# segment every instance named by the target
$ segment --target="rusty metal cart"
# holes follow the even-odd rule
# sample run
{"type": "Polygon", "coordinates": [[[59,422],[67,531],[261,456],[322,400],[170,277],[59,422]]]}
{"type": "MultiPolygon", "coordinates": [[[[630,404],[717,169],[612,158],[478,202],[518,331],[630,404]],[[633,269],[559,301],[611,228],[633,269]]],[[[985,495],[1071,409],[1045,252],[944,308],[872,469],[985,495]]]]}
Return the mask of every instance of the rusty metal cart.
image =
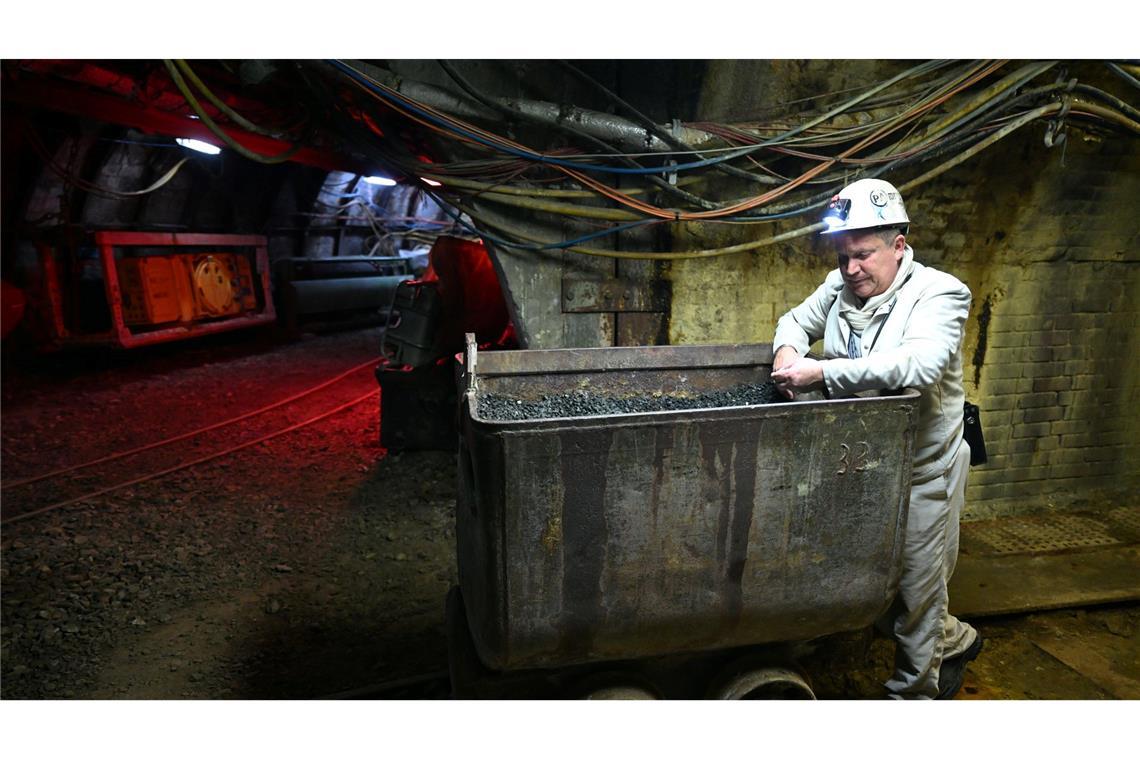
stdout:
{"type": "Polygon", "coordinates": [[[915,390],[830,400],[816,394],[801,401],[763,405],[518,421],[491,420],[480,414],[480,401],[488,392],[526,400],[582,388],[616,397],[657,394],[693,394],[769,380],[773,350],[768,344],[538,350],[479,353],[469,341],[460,382],[461,402],[457,528],[459,587],[448,600],[453,686],[457,696],[503,696],[515,694],[564,696],[571,681],[598,694],[693,696],[694,679],[717,680],[698,691],[723,696],[758,696],[765,690],[810,697],[810,689],[778,655],[781,645],[867,627],[884,611],[896,592],[907,509],[918,396],[915,390]],[[599,681],[599,673],[625,672],[627,679],[599,681]]]}

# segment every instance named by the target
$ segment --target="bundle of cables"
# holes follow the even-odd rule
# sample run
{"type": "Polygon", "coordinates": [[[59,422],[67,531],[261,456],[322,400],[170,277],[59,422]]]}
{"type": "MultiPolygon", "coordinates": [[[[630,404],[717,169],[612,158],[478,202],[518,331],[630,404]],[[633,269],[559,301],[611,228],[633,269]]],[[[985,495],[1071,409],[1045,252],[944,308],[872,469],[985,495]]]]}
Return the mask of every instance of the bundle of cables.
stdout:
{"type": "MultiPolygon", "coordinates": [[[[503,246],[526,250],[568,250],[587,255],[642,259],[704,258],[748,251],[817,231],[822,224],[812,224],[737,245],[697,251],[617,251],[583,246],[591,240],[649,226],[694,223],[762,224],[816,212],[846,183],[858,177],[895,176],[903,168],[932,166],[899,186],[903,192],[926,183],[1033,121],[1050,120],[1050,134],[1056,139],[1066,118],[1093,120],[1140,135],[1140,111],[1106,92],[1064,77],[1032,88],[1033,81],[1060,67],[1056,61],[1028,62],[1010,70],[1009,61],[929,61],[914,66],[794,125],[789,118],[749,124],[689,123],[684,132],[702,136],[700,149],[687,145],[597,83],[593,83],[664,149],[651,152],[625,153],[591,134],[570,127],[578,141],[603,147],[603,152],[589,153],[579,147],[540,151],[478,126],[401,91],[398,80],[363,65],[334,60],[326,64],[359,91],[415,128],[454,143],[453,156],[464,152],[472,158],[433,164],[387,153],[385,159],[408,176],[435,180],[443,187],[427,188],[461,225],[479,224],[470,231],[503,246]],[[568,240],[545,241],[486,206],[492,204],[608,224],[568,240]],[[762,185],[763,192],[716,202],[688,191],[707,183],[711,172],[738,178],[748,186],[762,185]],[[666,207],[652,201],[653,195],[677,202],[666,207]],[[646,181],[646,187],[628,189],[629,181],[646,181]],[[544,185],[560,179],[566,187],[550,188],[544,185]],[[791,162],[793,172],[777,170],[791,162]]],[[[480,93],[445,61],[440,64],[474,102],[507,118],[526,121],[526,112],[480,93]]],[[[563,64],[577,76],[590,78],[569,64],[563,64]]]]}

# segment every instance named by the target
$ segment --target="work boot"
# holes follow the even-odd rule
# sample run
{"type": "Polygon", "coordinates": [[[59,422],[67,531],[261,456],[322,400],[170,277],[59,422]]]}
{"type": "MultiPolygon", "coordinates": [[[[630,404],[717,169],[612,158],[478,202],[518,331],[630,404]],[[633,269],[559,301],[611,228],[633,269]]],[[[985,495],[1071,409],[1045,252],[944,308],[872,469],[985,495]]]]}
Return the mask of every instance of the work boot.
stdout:
{"type": "Polygon", "coordinates": [[[953,698],[958,692],[963,684],[966,667],[969,662],[977,658],[983,646],[983,640],[979,631],[974,642],[960,655],[942,661],[939,673],[939,693],[936,699],[944,700],[953,698]]]}

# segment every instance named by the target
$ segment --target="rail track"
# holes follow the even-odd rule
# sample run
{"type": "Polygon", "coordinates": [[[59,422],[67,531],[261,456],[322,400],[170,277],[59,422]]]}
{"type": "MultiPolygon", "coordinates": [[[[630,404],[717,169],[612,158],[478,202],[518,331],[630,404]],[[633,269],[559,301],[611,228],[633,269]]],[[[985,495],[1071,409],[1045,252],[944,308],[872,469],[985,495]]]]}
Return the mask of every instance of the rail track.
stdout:
{"type": "Polygon", "coordinates": [[[375,366],[379,359],[371,359],[303,391],[259,408],[177,435],[36,475],[0,483],[4,498],[0,511],[0,526],[28,519],[73,505],[91,501],[107,494],[221,458],[308,426],[335,415],[378,395],[379,391],[371,374],[361,372],[375,366]]]}

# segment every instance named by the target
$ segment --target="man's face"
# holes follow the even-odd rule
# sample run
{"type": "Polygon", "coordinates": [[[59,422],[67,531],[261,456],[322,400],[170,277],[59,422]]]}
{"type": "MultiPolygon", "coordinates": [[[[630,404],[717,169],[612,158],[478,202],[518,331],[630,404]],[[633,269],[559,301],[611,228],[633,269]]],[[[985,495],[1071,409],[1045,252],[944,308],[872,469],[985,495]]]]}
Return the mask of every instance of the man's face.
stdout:
{"type": "Polygon", "coordinates": [[[839,269],[846,284],[856,296],[864,300],[883,293],[889,288],[897,273],[905,250],[905,238],[901,235],[895,235],[892,242],[886,242],[878,232],[852,231],[834,235],[839,269]]]}

